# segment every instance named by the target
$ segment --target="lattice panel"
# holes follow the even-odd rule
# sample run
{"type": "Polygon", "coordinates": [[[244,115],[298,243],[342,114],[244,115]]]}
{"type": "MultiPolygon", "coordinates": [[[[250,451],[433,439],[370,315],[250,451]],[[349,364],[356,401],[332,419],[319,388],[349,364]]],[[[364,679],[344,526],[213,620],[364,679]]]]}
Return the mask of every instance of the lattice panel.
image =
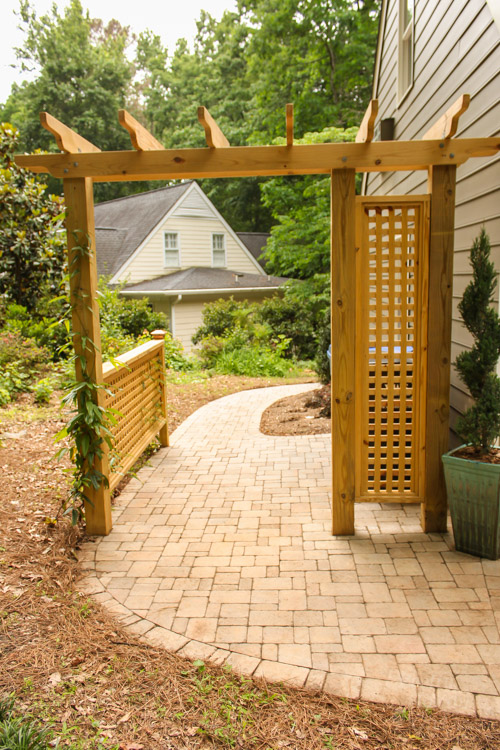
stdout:
{"type": "Polygon", "coordinates": [[[384,203],[362,202],[358,207],[358,231],[361,235],[357,276],[358,307],[357,312],[357,425],[361,442],[357,465],[357,492],[359,500],[405,502],[418,502],[423,489],[421,480],[423,467],[425,390],[425,348],[427,325],[427,315],[425,274],[427,268],[425,227],[427,199],[410,203],[404,198],[401,203],[384,203]]]}
{"type": "Polygon", "coordinates": [[[111,472],[110,483],[111,489],[116,486],[125,472],[132,466],[162,426],[162,392],[164,375],[162,365],[162,345],[154,344],[154,349],[136,362],[116,368],[105,374],[104,379],[107,387],[111,393],[106,395],[105,406],[117,410],[116,423],[112,429],[114,443],[115,465],[111,472]]]}

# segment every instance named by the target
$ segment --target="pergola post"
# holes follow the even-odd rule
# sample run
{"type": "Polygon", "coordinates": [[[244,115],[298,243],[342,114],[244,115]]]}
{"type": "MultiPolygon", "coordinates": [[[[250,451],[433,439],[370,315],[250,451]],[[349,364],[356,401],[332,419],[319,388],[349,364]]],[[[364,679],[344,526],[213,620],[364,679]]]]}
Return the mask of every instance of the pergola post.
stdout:
{"type": "MultiPolygon", "coordinates": [[[[70,295],[72,310],[73,343],[76,356],[76,376],[79,381],[82,375],[81,356],[85,361],[86,372],[96,385],[102,385],[103,379],[98,302],[97,297],[97,270],[96,266],[93,185],[92,178],[64,179],[64,197],[67,211],[66,222],[68,246],[68,258],[70,282],[70,295]]],[[[86,530],[89,535],[108,535],[112,528],[110,490],[102,484],[99,489],[87,488],[86,493],[90,501],[85,503],[86,530]]],[[[103,440],[102,447],[103,454],[101,459],[96,458],[93,467],[105,477],[109,477],[109,460],[107,443],[103,440]]],[[[100,406],[104,407],[104,393],[102,389],[97,389],[95,396],[96,403],[100,406]]]]}
{"type": "Polygon", "coordinates": [[[355,235],[355,169],[334,169],[331,174],[331,334],[332,338],[331,357],[331,389],[332,447],[332,534],[337,535],[354,535],[355,467],[355,337],[356,315],[356,258],[355,235]]]}
{"type": "Polygon", "coordinates": [[[432,166],[429,171],[429,191],[431,195],[430,237],[429,246],[429,287],[427,365],[427,384],[425,457],[425,502],[421,507],[421,524],[424,532],[447,532],[447,499],[441,457],[448,450],[449,436],[449,402],[450,380],[453,269],[456,166],[432,166]]]}

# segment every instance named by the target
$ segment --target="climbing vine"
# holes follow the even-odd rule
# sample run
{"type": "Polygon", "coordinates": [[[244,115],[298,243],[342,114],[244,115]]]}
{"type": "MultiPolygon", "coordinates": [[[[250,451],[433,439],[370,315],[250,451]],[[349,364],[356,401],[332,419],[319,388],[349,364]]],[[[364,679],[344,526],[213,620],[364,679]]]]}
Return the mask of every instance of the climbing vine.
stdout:
{"type": "Polygon", "coordinates": [[[69,270],[73,288],[69,295],[68,315],[64,321],[73,344],[75,353],[70,360],[74,366],[74,379],[68,383],[62,404],[73,406],[73,413],[65,426],[56,436],[57,442],[68,438],[69,444],[62,447],[57,453],[58,459],[68,454],[72,464],[72,486],[69,495],[62,503],[63,515],[71,515],[72,524],[76,524],[84,518],[85,502],[93,506],[89,490],[97,491],[102,486],[109,487],[109,479],[96,466],[104,456],[106,446],[113,451],[113,439],[111,428],[116,422],[115,411],[102,405],[101,392],[108,392],[105,386],[96,382],[95,375],[89,371],[86,354],[99,351],[97,345],[91,338],[80,313],[83,306],[89,306],[80,284],[79,279],[82,258],[91,256],[92,251],[90,241],[79,244],[75,235],[75,244],[72,249],[69,270]],[[72,323],[76,318],[79,322],[79,331],[75,330],[72,323]]]}

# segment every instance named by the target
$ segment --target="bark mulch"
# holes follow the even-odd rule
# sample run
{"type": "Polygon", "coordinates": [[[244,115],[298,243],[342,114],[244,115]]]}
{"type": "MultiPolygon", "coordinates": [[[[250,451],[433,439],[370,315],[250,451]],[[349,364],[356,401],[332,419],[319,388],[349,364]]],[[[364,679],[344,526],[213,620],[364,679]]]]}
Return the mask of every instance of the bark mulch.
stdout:
{"type": "MultiPolygon", "coordinates": [[[[82,539],[81,532],[64,521],[52,522],[69,483],[63,466],[53,463],[53,437],[63,422],[56,407],[40,410],[26,399],[14,415],[0,409],[0,432],[7,433],[0,451],[0,696],[15,692],[17,712],[54,725],[54,747],[105,748],[116,750],[196,750],[200,748],[234,748],[248,750],[299,750],[400,748],[431,750],[490,750],[500,747],[500,723],[429,710],[353,701],[284,687],[241,677],[224,668],[191,661],[143,643],[126,633],[98,603],[78,593],[79,567],[75,553],[82,539]]],[[[244,387],[256,387],[255,379],[213,379],[208,382],[186,386],[169,386],[170,406],[178,422],[207,399],[244,387]]]]}

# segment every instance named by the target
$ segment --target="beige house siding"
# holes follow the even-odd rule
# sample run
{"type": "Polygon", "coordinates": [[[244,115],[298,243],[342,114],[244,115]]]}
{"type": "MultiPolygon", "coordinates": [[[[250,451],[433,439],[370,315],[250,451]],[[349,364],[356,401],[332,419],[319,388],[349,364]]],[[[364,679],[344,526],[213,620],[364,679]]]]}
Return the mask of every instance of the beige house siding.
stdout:
{"type": "Polygon", "coordinates": [[[132,283],[161,276],[185,268],[196,266],[212,267],[212,233],[224,234],[226,251],[226,268],[239,272],[265,275],[263,271],[242,246],[239,241],[228,227],[219,217],[216,211],[198,190],[192,189],[179,202],[132,257],[128,264],[123,267],[116,279],[132,283]],[[164,256],[164,232],[178,232],[180,263],[179,268],[165,267],[164,256]]]}
{"type": "MultiPolygon", "coordinates": [[[[398,0],[387,0],[384,4],[385,22],[378,73],[374,86],[374,97],[379,99],[379,119],[393,117],[395,121],[395,138],[399,140],[418,140],[449,106],[463,93],[471,94],[470,106],[461,119],[456,137],[497,136],[500,131],[500,33],[486,0],[415,0],[414,53],[414,83],[408,94],[398,103],[397,87],[398,35],[398,0]]],[[[452,347],[453,359],[462,348],[470,346],[470,338],[458,319],[457,304],[470,278],[468,251],[483,224],[490,237],[493,261],[500,269],[500,157],[486,159],[471,159],[457,170],[455,253],[454,269],[452,347]]],[[[427,176],[424,172],[369,173],[365,185],[365,193],[372,195],[426,193],[427,176]]],[[[451,394],[451,426],[467,404],[467,395],[452,371],[451,394]]]]}

